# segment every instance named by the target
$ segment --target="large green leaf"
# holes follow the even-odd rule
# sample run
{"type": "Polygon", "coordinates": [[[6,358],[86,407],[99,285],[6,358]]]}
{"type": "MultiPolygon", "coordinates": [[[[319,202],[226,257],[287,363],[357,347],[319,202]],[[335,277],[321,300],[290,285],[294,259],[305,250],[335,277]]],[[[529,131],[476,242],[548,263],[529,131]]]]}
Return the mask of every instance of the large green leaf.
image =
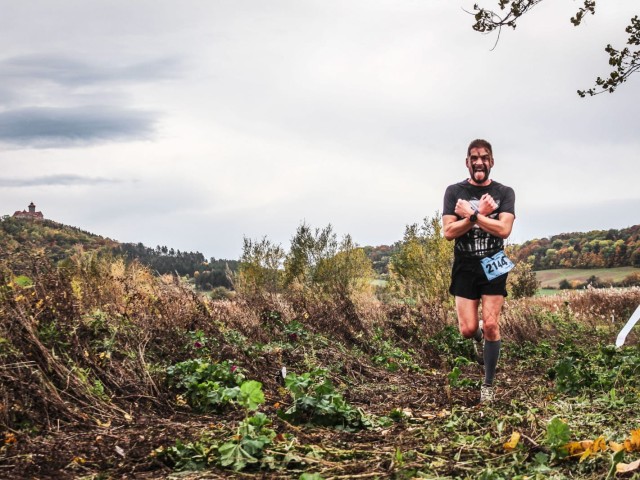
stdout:
{"type": "Polygon", "coordinates": [[[260,382],[253,380],[242,382],[240,389],[240,394],[237,400],[240,405],[250,410],[256,410],[264,401],[264,395],[262,391],[262,385],[260,382]]]}

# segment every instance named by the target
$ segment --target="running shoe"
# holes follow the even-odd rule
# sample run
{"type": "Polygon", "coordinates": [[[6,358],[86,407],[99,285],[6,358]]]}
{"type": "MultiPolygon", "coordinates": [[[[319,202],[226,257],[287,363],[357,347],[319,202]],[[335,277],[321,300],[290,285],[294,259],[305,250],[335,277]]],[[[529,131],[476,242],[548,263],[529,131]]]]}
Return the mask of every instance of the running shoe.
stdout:
{"type": "Polygon", "coordinates": [[[493,386],[489,385],[483,385],[481,386],[480,397],[480,403],[490,403],[494,401],[495,399],[495,390],[493,386]]]}

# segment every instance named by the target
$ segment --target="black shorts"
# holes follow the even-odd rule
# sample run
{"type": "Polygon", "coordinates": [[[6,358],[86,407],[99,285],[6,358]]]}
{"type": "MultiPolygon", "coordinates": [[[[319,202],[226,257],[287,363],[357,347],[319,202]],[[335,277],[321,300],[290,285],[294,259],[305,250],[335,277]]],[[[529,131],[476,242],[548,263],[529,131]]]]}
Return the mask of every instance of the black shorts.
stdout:
{"type": "Polygon", "coordinates": [[[484,295],[498,295],[507,296],[506,285],[508,274],[502,275],[489,281],[486,276],[480,262],[480,259],[470,258],[455,258],[452,270],[452,276],[449,291],[452,295],[474,300],[479,299],[484,295]]]}

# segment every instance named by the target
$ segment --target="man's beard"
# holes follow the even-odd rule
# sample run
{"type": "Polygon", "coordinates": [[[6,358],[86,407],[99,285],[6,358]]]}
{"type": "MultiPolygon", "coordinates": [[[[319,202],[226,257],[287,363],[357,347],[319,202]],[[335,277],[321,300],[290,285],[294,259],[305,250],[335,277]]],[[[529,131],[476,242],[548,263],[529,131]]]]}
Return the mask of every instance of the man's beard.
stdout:
{"type": "Polygon", "coordinates": [[[474,182],[478,183],[482,183],[488,180],[490,172],[490,169],[489,169],[485,167],[481,167],[483,168],[476,169],[472,169],[472,173],[471,177],[474,182]]]}

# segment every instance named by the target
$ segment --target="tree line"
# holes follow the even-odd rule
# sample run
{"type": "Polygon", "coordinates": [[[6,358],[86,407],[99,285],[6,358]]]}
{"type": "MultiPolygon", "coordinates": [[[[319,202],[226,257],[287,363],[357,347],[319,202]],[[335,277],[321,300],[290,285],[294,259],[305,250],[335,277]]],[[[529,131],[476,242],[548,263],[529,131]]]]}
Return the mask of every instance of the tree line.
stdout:
{"type": "Polygon", "coordinates": [[[141,243],[125,243],[113,248],[112,252],[117,255],[122,255],[129,259],[135,259],[150,267],[159,274],[175,274],[192,277],[196,288],[203,290],[211,290],[218,287],[229,289],[233,288],[231,277],[233,272],[237,271],[239,262],[235,260],[219,259],[212,257],[207,261],[201,252],[187,252],[173,249],[166,246],[147,247],[141,243]]]}
{"type": "Polygon", "coordinates": [[[560,268],[589,268],[640,267],[640,224],[622,229],[596,230],[584,233],[566,233],[546,238],[531,240],[513,247],[514,254],[518,260],[530,263],[534,270],[542,270],[560,268]]]}

